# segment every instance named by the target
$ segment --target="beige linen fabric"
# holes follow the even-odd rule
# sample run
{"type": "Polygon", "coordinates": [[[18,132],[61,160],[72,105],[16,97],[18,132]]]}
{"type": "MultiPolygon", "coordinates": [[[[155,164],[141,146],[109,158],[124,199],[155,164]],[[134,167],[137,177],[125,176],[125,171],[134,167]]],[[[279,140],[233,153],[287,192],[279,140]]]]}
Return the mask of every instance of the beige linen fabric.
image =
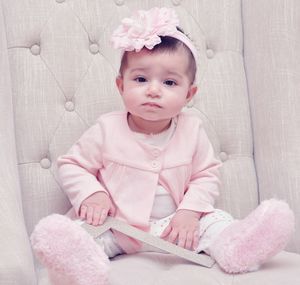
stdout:
{"type": "Polygon", "coordinates": [[[292,208],[297,218],[296,232],[287,249],[300,253],[300,150],[300,17],[300,2],[296,0],[284,1],[279,0],[263,1],[254,1],[258,4],[253,6],[253,1],[248,0],[243,2],[244,29],[245,35],[245,64],[247,75],[254,140],[254,151],[259,189],[260,201],[271,197],[275,197],[286,200],[292,208]]]}
{"type": "Polygon", "coordinates": [[[11,88],[10,81],[10,73],[7,53],[6,38],[6,32],[4,28],[3,13],[1,5],[0,8],[0,68],[1,72],[0,81],[0,154],[1,161],[0,166],[0,261],[0,284],[6,285],[13,284],[19,284],[30,285],[34,284],[36,279],[34,269],[33,260],[31,252],[27,233],[24,222],[17,164],[14,129],[11,88]]]}
{"type": "MultiPolygon", "coordinates": [[[[123,256],[119,256],[113,260],[111,274],[110,278],[111,284],[134,285],[144,284],[159,285],[174,285],[191,284],[212,285],[216,284],[229,285],[254,285],[252,284],[277,285],[283,284],[294,285],[299,284],[300,280],[300,274],[296,272],[299,270],[299,257],[293,253],[284,252],[275,257],[271,262],[264,266],[257,272],[248,274],[236,275],[225,274],[216,265],[212,268],[207,268],[192,264],[177,258],[171,255],[154,253],[139,253],[135,255],[123,256]]],[[[38,271],[40,281],[39,285],[50,285],[45,270],[38,271]]]]}

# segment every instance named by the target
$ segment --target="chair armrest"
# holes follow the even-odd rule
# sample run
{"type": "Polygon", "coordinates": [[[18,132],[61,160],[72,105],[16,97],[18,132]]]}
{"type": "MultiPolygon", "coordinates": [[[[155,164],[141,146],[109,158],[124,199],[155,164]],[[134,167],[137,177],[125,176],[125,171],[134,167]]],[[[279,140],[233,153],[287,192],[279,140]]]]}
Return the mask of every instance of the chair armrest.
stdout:
{"type": "Polygon", "coordinates": [[[1,1],[0,4],[0,96],[0,156],[1,160],[0,167],[0,253],[0,268],[1,284],[20,284],[32,285],[36,283],[33,261],[29,240],[24,221],[21,198],[18,174],[16,153],[14,132],[13,115],[12,95],[10,81],[10,74],[9,69],[5,25],[1,1]]]}

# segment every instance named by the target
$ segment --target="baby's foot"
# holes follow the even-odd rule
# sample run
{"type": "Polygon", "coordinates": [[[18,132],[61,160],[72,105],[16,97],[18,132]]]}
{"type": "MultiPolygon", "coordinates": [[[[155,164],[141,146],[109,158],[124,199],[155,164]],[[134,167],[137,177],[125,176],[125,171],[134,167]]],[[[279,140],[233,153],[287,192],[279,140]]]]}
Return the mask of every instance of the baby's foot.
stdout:
{"type": "Polygon", "coordinates": [[[211,255],[225,272],[232,273],[242,273],[256,270],[264,263],[279,252],[285,248],[294,229],[294,215],[286,202],[272,199],[263,202],[243,220],[236,221],[223,230],[220,235],[212,245],[209,250],[211,255]]]}
{"type": "Polygon", "coordinates": [[[53,284],[58,285],[70,284],[75,285],[104,285],[108,284],[108,280],[109,260],[103,250],[85,230],[65,216],[54,214],[40,220],[35,228],[31,236],[31,241],[34,252],[41,263],[48,268],[49,277],[53,284]]]}

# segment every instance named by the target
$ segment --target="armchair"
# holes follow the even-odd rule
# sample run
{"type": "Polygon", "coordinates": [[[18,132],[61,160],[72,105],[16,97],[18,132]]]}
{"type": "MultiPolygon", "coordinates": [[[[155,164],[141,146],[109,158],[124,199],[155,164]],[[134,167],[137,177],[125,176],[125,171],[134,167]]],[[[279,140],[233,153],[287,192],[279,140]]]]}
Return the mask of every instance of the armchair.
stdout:
{"type": "Polygon", "coordinates": [[[223,161],[221,196],[217,205],[241,219],[263,200],[274,197],[286,200],[295,212],[297,223],[296,231],[285,252],[279,254],[257,272],[241,275],[229,275],[222,272],[217,265],[210,269],[190,263],[175,256],[156,253],[142,253],[118,257],[112,260],[111,284],[224,284],[300,284],[300,198],[299,194],[300,176],[300,96],[300,3],[296,0],[218,0],[207,1],[169,0],[160,1],[110,0],[11,0],[0,2],[0,198],[0,253],[0,284],[45,285],[49,284],[46,273],[32,256],[29,240],[29,236],[38,220],[52,213],[65,213],[71,207],[58,182],[55,159],[67,150],[72,144],[102,113],[123,108],[114,81],[118,68],[118,55],[109,45],[110,35],[121,19],[133,9],[161,6],[173,7],[179,14],[183,29],[192,39],[198,48],[201,60],[199,66],[199,92],[189,108],[197,112],[204,122],[217,156],[223,161]]]}

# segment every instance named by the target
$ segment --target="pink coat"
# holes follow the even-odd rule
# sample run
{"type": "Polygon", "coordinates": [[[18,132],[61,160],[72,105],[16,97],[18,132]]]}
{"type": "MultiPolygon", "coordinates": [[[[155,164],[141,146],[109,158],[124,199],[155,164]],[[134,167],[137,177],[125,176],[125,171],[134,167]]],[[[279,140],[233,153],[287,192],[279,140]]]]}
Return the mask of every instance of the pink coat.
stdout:
{"type": "MultiPolygon", "coordinates": [[[[179,113],[175,133],[165,148],[160,148],[148,145],[136,139],[128,125],[126,112],[112,112],[99,117],[96,124],[89,128],[71,148],[66,155],[60,156],[58,160],[59,173],[61,184],[74,208],[67,214],[73,218],[77,217],[82,201],[97,191],[103,191],[109,194],[116,206],[116,212],[115,217],[145,231],[149,231],[149,219],[158,183],[162,185],[171,195],[179,209],[187,209],[199,212],[212,212],[215,198],[218,194],[219,182],[218,169],[221,164],[214,156],[214,151],[200,120],[196,115],[185,113],[179,113]]],[[[120,246],[128,253],[135,252],[139,247],[139,243],[119,233],[115,233],[120,246]]]]}

